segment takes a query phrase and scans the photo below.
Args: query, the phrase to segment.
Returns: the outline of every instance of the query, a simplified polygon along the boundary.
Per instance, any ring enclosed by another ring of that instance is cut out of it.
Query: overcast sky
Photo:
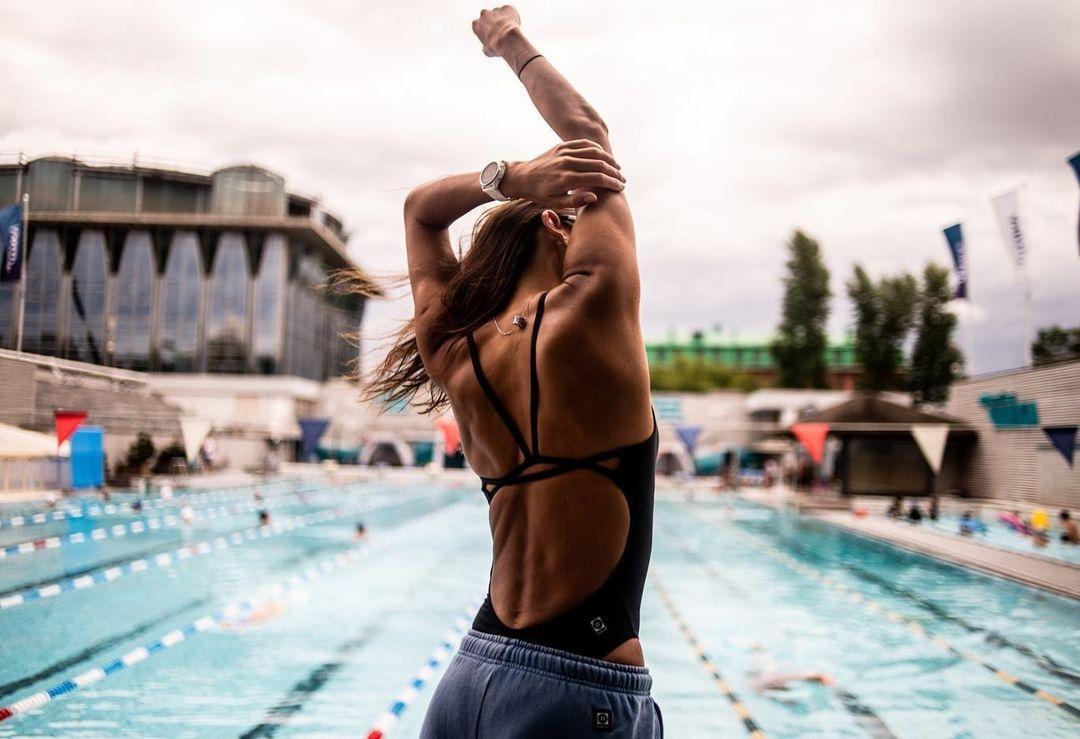
[[[941,227],[962,220],[970,249],[970,304],[958,338],[977,373],[1017,366],[1024,361],[1025,333],[1021,294],[991,211],[990,197],[1021,184],[1036,324],[1080,324],[1080,263],[1076,233],[1080,189],[1065,160],[1080,148],[1080,3],[1075,0],[879,0],[716,2],[690,3],[527,0],[518,4],[527,34],[603,113],[629,184],[644,282],[643,321],[648,336],[717,325],[744,338],[765,336],[777,323],[785,242],[796,227],[820,240],[833,277],[833,333],[841,336],[851,321],[844,285],[857,261],[877,276],[949,259]],[[503,62],[484,57],[468,25],[482,5],[454,0],[363,2],[33,2],[0,0],[0,151],[142,157],[207,169],[247,160],[283,173],[291,189],[317,195],[344,218],[352,233],[350,251],[360,265],[379,274],[404,270],[401,203],[411,185],[446,173],[476,170],[492,158],[527,159],[556,143]],[[408,299],[373,309],[364,327],[377,332],[408,311]]]

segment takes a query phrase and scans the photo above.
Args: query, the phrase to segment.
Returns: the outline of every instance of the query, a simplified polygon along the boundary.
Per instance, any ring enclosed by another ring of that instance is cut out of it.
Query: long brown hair
[[[457,340],[495,316],[511,297],[521,275],[534,253],[542,227],[541,215],[545,209],[527,200],[514,200],[487,210],[478,219],[469,238],[470,246],[462,258],[449,266],[440,306],[430,329],[433,344]],[[382,403],[383,408],[402,403],[411,405],[426,414],[442,410],[450,402],[444,390],[432,380],[418,352],[415,320],[409,320],[394,336],[391,347],[363,388],[362,399]],[[559,214],[565,226],[573,223],[571,215]]]

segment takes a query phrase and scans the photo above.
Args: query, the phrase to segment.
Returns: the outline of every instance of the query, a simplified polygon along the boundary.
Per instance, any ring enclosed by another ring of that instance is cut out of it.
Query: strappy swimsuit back
[[[658,431],[655,420],[652,434],[641,442],[581,457],[568,457],[545,454],[541,451],[538,429],[540,391],[537,367],[537,342],[547,293],[543,293],[538,301],[532,330],[530,354],[530,419],[531,445],[526,439],[491,385],[482,368],[476,343],[471,333],[466,337],[477,381],[514,440],[523,457],[520,463],[498,477],[481,477],[483,491],[489,504],[501,488],[510,485],[523,485],[578,470],[587,470],[611,480],[625,497],[629,513],[629,528],[623,553],[608,577],[598,589],[564,613],[544,623],[520,629],[508,627],[496,615],[489,592],[474,621],[473,628],[478,631],[517,639],[590,657],[603,657],[624,642],[638,635],[640,606],[651,550],[655,467],[658,445]],[[592,505],[583,492],[580,506]]]

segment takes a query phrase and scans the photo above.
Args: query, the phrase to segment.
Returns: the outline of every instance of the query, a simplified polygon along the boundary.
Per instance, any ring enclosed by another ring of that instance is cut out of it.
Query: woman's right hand
[[[582,207],[597,201],[596,190],[604,189],[619,192],[624,189],[626,181],[613,157],[595,142],[581,139],[561,143],[533,160],[508,164],[500,189],[507,197],[527,199],[545,208],[561,209]]]

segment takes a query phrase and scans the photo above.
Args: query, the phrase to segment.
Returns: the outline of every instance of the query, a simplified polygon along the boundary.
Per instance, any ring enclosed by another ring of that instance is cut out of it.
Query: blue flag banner
[[[684,444],[692,455],[696,444],[702,432],[701,426],[692,426],[680,425],[676,427],[676,431],[680,439]]]
[[[314,456],[320,439],[329,425],[331,419],[323,418],[301,418],[297,420],[301,430],[302,451],[304,460],[308,460]]]
[[[1078,180],[1080,180],[1080,152],[1078,152],[1067,161],[1072,167],[1077,176]],[[1078,242],[1078,248],[1080,248],[1080,218],[1078,218],[1078,230],[1077,234]]]
[[[958,282],[954,298],[965,300],[968,296],[968,266],[966,246],[962,232],[961,223],[947,227],[944,231],[953,259],[958,279]]]
[[[1074,453],[1076,446],[1076,440],[1077,432],[1080,427],[1075,426],[1055,427],[1044,427],[1044,432],[1050,440],[1054,447],[1060,452],[1067,462],[1070,467],[1073,465]]]
[[[76,489],[102,486],[104,481],[104,432],[101,426],[82,426],[75,431],[70,438],[70,458],[72,487]]]
[[[0,261],[0,283],[19,281],[22,273],[23,253],[23,241],[22,232],[23,211],[20,205],[11,205],[0,210],[0,235],[2,235],[2,261]]]

